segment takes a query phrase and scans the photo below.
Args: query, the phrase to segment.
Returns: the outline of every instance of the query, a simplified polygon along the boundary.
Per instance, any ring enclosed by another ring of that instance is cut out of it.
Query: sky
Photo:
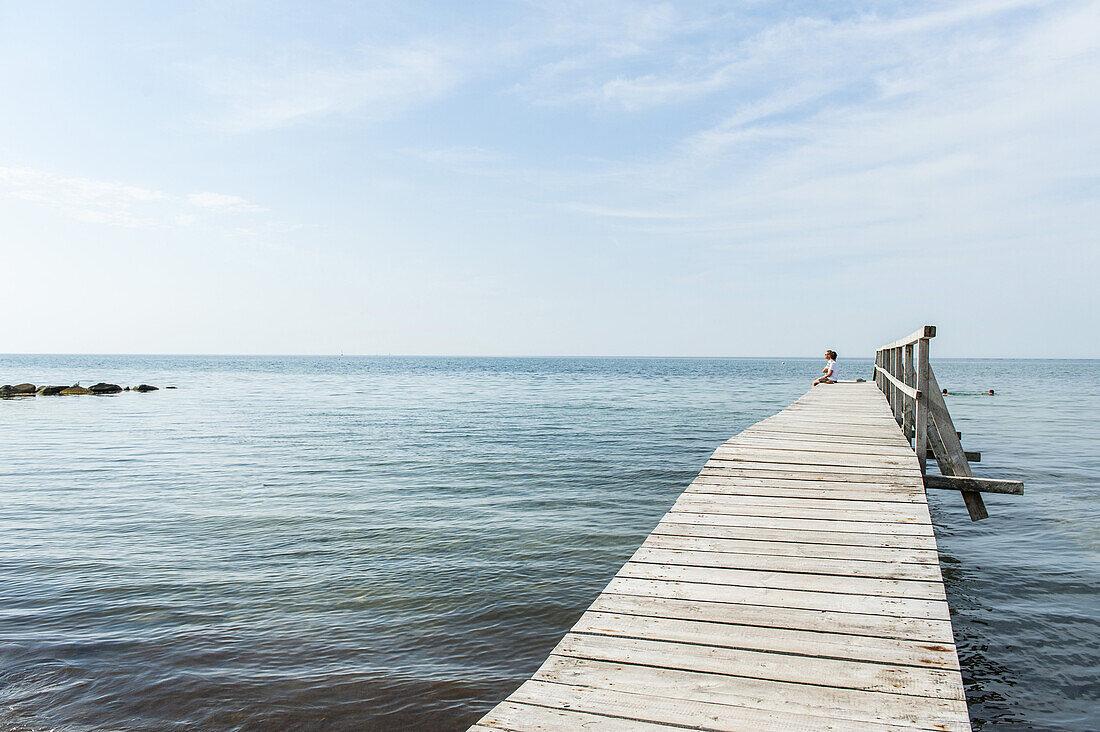
[[[1100,204],[1100,3],[1010,0],[963,2],[645,2],[562,0],[456,2],[0,2],[0,254],[3,258],[1,353],[144,353],[505,355],[816,356],[826,348],[861,357],[927,323],[939,326],[932,357],[1100,357]]]

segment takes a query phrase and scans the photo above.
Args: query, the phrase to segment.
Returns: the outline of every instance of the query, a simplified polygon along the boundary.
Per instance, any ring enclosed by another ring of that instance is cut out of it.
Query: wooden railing
[[[923,474],[926,488],[943,488],[961,491],[971,519],[975,521],[989,517],[981,493],[1023,494],[1023,482],[974,478],[969,463],[980,461],[980,453],[963,451],[960,434],[955,429],[929,361],[929,342],[936,334],[936,326],[925,326],[906,337],[881,347],[876,352],[874,375],[875,382],[885,395],[896,420],[913,446]],[[928,476],[926,469],[928,459],[936,460],[942,476]]]

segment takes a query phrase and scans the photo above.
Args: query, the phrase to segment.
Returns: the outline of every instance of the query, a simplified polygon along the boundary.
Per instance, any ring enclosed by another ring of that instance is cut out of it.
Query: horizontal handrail
[[[919,340],[935,337],[936,333],[936,326],[931,325],[929,326],[924,326],[908,336],[892,343],[884,345],[878,348],[877,351],[881,351],[893,348],[897,348],[912,344]]]
[[[877,373],[881,374],[903,393],[913,399],[919,399],[922,393],[914,388],[907,385],[903,382],[895,377],[880,366],[876,366],[875,369]]]

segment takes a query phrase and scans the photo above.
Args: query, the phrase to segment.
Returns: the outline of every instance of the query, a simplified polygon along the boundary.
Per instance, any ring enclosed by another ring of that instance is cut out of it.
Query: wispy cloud
[[[0,194],[36,205],[47,206],[81,222],[132,228],[157,228],[189,226],[199,221],[201,213],[234,214],[262,212],[266,209],[238,196],[204,192],[181,195],[115,181],[63,175],[26,167],[0,167]]]
[[[429,42],[415,42],[393,47],[361,48],[349,56],[333,55],[309,48],[298,47],[281,50],[261,65],[254,60],[212,59],[189,67],[204,87],[222,101],[223,109],[213,120],[214,124],[233,132],[252,132],[289,126],[335,114],[371,121],[384,119],[443,94],[462,79],[461,57],[454,48]]]
[[[242,197],[210,192],[191,193],[186,196],[187,201],[196,207],[218,211],[235,213],[246,212],[257,212],[266,211],[264,207],[249,202]]]
[[[1093,3],[990,2],[967,8],[900,18],[862,17],[848,21],[794,20],[763,31],[741,46],[739,64],[756,68],[753,86],[737,80],[731,87],[726,117],[689,134],[657,160],[610,168],[597,187],[584,187],[585,205],[564,207],[606,217],[610,225],[661,235],[689,237],[732,248],[829,250],[836,254],[869,252],[889,243],[900,248],[918,243],[927,251],[1018,240],[1021,235],[1047,237],[1055,230],[1041,225],[1038,211],[1073,216],[1087,215],[1095,185],[1067,190],[1067,177],[1088,180],[1100,163],[1100,148],[1093,131],[1100,126],[1100,98],[1081,91],[1100,87],[1100,8]],[[1022,10],[1029,22],[1001,22],[999,14]]]

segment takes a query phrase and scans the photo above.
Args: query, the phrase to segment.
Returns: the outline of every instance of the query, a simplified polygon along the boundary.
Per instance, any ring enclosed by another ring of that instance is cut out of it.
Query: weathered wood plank
[[[789,608],[728,602],[698,602],[676,598],[666,598],[605,592],[599,596],[589,609],[595,611],[710,622],[780,628],[916,641],[938,646],[949,646],[953,644],[951,627],[947,620],[902,617],[843,611],[833,611],[799,608]]]
[[[759,548],[757,552],[751,553],[662,547],[659,542],[647,541],[631,557],[632,562],[673,565],[678,564],[696,566],[808,573],[813,574],[890,579],[915,580],[938,583],[942,581],[938,567],[932,564],[893,562],[874,560],[812,556],[796,556],[763,553]],[[666,539],[670,537],[654,537],[654,539]],[[880,556],[877,551],[867,553]],[[795,545],[803,548],[808,545]]]
[[[1020,481],[1002,480],[957,476],[947,476],[927,475],[924,480],[926,488],[956,490],[967,492],[983,492],[1016,495],[1023,495],[1025,486]]]
[[[507,700],[497,706],[479,721],[478,725],[489,730],[506,730],[510,732],[557,732],[576,729],[591,730],[598,732],[668,732],[673,729],[682,731],[682,727],[645,722],[640,720],[594,714],[563,708],[552,708],[539,704],[519,703]]]
[[[795,655],[713,647],[660,641],[577,634],[568,634],[554,650],[553,655],[671,669],[701,671],[717,675],[741,676],[797,683],[944,699],[962,700],[961,689],[951,683],[956,674],[944,670],[851,661],[817,656]]]
[[[802,518],[819,518],[829,520],[844,520],[875,523],[927,523],[926,509],[919,504],[904,504],[900,507],[883,507],[878,510],[858,508],[868,502],[849,502],[857,505],[851,508],[835,505],[824,507],[815,505],[801,506],[768,504],[766,498],[758,498],[752,502],[732,500],[727,496],[694,493],[683,493],[671,510],[698,513],[749,515],[761,517]]]
[[[965,719],[965,703],[954,699],[923,698],[843,688],[809,686],[795,683],[745,677],[725,677],[688,670],[655,668],[552,656],[535,674],[536,679],[597,689],[644,689],[651,694],[672,698],[710,701],[775,712],[781,715],[788,712],[833,718],[839,722],[850,721],[905,725],[915,729],[936,729],[960,732],[971,729]]]
[[[779,652],[800,655],[928,668],[959,669],[957,656],[953,646],[932,644],[924,642],[835,633],[829,634],[806,630],[663,618],[597,611],[589,611],[574,625],[570,632],[712,646],[726,648]]]
[[[641,546],[650,549],[709,552],[716,554],[742,554],[764,561],[776,561],[783,556],[797,560],[816,559],[852,560],[857,567],[860,562],[868,562],[890,566],[901,564],[915,564],[926,565],[939,577],[938,554],[933,550],[838,545],[834,544],[803,543],[790,540],[772,541],[757,539],[722,539],[656,534],[651,534]]]
[[[929,619],[947,620],[949,616],[946,602],[939,600],[871,596],[847,593],[792,589],[772,586],[757,587],[727,586],[705,583],[625,577],[616,576],[608,585],[606,591],[622,594],[713,602],[728,602],[778,607],[885,615]]]
[[[837,720],[833,718],[785,711],[761,710],[748,706],[637,693],[630,689],[600,689],[584,686],[531,680],[527,682],[509,698],[511,702],[544,705],[598,715],[614,715],[642,721],[675,724],[677,729],[716,730],[735,732],[818,732],[824,730],[834,730],[838,732],[911,732],[914,727],[853,720]],[[600,729],[589,723],[582,729]]]
[[[926,504],[915,502],[902,503],[898,505],[875,500],[852,499],[839,502],[835,500],[806,497],[791,497],[756,495],[746,495],[715,493],[704,493],[700,491],[686,492],[677,499],[675,506],[692,504],[697,505],[705,504],[718,511],[727,506],[765,506],[771,508],[781,508],[820,511],[849,511],[871,513],[880,516],[905,518],[914,517],[927,521],[929,517]]]
[[[677,564],[659,564],[629,561],[619,571],[616,576],[640,579],[702,583],[727,587],[771,588],[848,594],[872,597],[890,597],[946,601],[942,583],[913,580],[902,580],[801,572],[760,570]]]
[[[934,537],[930,536],[873,534],[868,532],[858,533],[849,532],[782,529],[718,525],[699,525],[662,520],[653,530],[652,534],[729,539],[760,539],[774,541],[788,541],[829,545],[844,545],[860,547],[879,547],[936,550]]]
[[[673,510],[662,519],[662,523],[684,523],[701,526],[729,526],[833,532],[862,533],[895,536],[925,536],[930,537],[934,534],[930,525],[922,524],[885,523],[843,520],[834,518],[784,518],[767,516],[741,515],[711,512],[701,513]]]

